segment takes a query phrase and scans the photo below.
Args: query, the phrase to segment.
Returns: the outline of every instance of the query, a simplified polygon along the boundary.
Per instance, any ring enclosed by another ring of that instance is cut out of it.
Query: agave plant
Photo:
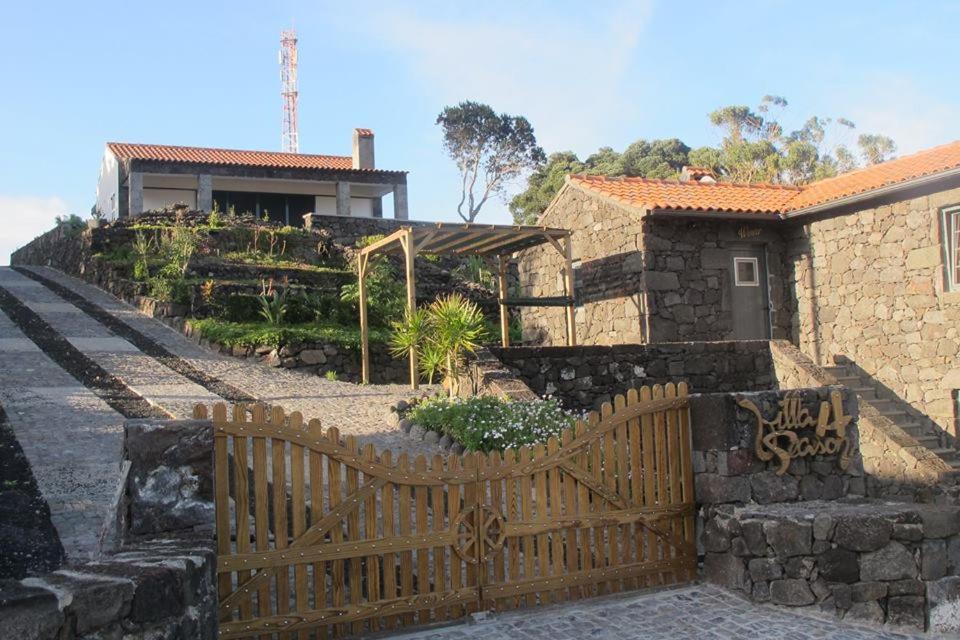
[[[259,315],[270,325],[278,325],[282,324],[288,308],[285,290],[275,289],[271,289],[271,291],[259,296],[258,300],[260,305]]]
[[[486,333],[483,316],[476,304],[455,293],[437,299],[428,307],[419,309],[412,313],[407,313],[403,321],[394,323],[390,342],[393,355],[400,358],[412,349],[417,350],[421,371],[432,385],[436,373],[442,373],[452,395],[455,391],[466,354],[475,352]]]

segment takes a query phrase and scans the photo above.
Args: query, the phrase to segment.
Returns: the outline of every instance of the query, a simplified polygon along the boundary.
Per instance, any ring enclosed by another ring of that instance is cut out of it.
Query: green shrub
[[[249,347],[268,346],[275,348],[294,342],[303,343],[321,343],[330,344],[356,351],[360,350],[360,333],[358,327],[347,327],[330,323],[312,323],[282,326],[270,325],[264,322],[230,322],[215,318],[190,319],[191,324],[204,337],[224,345]],[[370,343],[386,343],[386,331],[374,329],[370,331]]]
[[[258,297],[258,302],[260,306],[259,314],[261,318],[271,325],[283,325],[287,310],[287,300],[285,290],[279,289],[273,289],[270,293],[266,293]]]
[[[372,326],[384,327],[404,317],[406,302],[405,286],[388,261],[382,256],[374,256],[370,261],[366,278],[368,320]],[[341,300],[352,308],[355,321],[359,316],[359,286],[356,281],[341,287]]]
[[[467,450],[489,452],[546,442],[551,437],[560,437],[564,429],[574,427],[577,417],[563,409],[555,399],[539,399],[530,401],[508,400],[492,396],[478,396],[465,399],[459,398],[450,399],[438,396],[423,401],[413,407],[407,414],[407,418],[427,429],[449,435],[461,443]]]
[[[336,371],[332,370],[328,370],[324,375],[325,379],[329,381],[337,381],[338,379],[338,375]]]
[[[255,322],[260,318],[259,311],[260,313],[259,297],[245,294],[232,294],[223,301],[222,316],[225,321],[238,323]]]

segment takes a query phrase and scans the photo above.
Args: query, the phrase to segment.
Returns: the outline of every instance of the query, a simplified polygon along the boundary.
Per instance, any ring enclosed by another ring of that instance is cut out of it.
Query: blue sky
[[[891,134],[905,153],[960,138],[960,83],[956,83],[956,27],[960,22],[960,2],[685,1],[630,0],[621,2],[290,2],[5,2],[0,11],[0,73],[5,91],[0,103],[0,265],[12,248],[47,228],[56,213],[73,212],[86,216],[93,201],[100,156],[107,140],[278,150],[280,141],[280,105],[277,57],[279,30],[294,25],[300,37],[300,132],[303,152],[348,154],[352,127],[375,129],[379,167],[409,170],[411,218],[454,221],[459,186],[454,166],[444,155],[435,118],[441,107],[467,98],[487,102],[497,110],[527,115],[547,152],[571,149],[584,156],[603,144],[621,149],[636,138],[679,137],[692,147],[719,141],[705,115],[721,104],[755,104],[766,93],[785,96],[791,103],[783,118],[789,128],[811,115],[850,117],[861,131]],[[491,202],[479,220],[504,223],[510,217],[503,202]]]

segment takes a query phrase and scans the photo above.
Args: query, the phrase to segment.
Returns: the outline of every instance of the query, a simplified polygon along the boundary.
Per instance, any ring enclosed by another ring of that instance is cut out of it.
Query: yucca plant
[[[416,349],[419,359],[421,371],[432,385],[436,373],[443,374],[451,395],[455,394],[457,383],[466,354],[474,352],[479,346],[485,334],[484,318],[476,304],[456,293],[436,299],[429,307],[419,309],[412,313],[407,313],[403,321],[394,323],[390,343],[393,355],[400,358],[412,349]]]
[[[288,306],[285,290],[273,289],[272,286],[270,292],[262,294],[258,298],[260,306],[259,314],[269,325],[278,325],[282,324],[286,314]]]

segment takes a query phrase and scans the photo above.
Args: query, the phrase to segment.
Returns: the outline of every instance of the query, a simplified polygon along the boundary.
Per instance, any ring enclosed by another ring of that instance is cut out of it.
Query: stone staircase
[[[868,404],[892,421],[921,444],[937,455],[960,473],[960,451],[948,445],[944,434],[940,434],[909,414],[904,407],[904,401],[883,388],[868,376],[859,374],[851,365],[838,364],[822,368],[836,377],[840,383],[856,393],[861,403]]]

